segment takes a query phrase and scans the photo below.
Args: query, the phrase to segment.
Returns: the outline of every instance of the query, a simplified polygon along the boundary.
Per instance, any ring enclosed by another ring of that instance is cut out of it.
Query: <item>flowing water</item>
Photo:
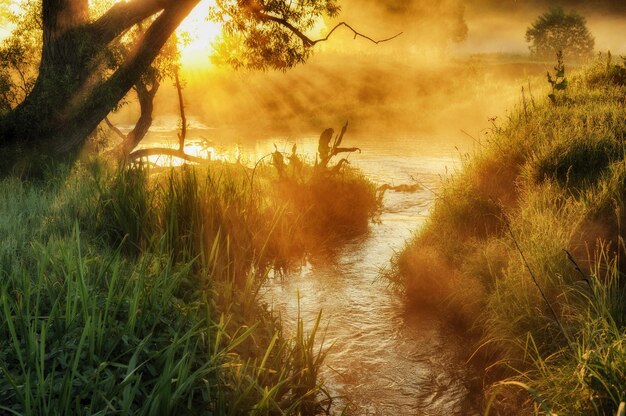
[[[359,167],[373,182],[396,185],[418,181],[422,188],[416,193],[386,192],[381,216],[371,225],[369,233],[341,247],[338,255],[309,260],[297,271],[281,277],[275,277],[267,283],[264,298],[280,312],[288,327],[293,328],[299,312],[305,322],[312,323],[321,308],[326,324],[326,344],[331,346],[322,374],[332,396],[339,396],[335,409],[338,413],[347,406],[350,414],[367,415],[465,415],[475,413],[474,400],[467,385],[472,375],[464,361],[468,346],[433,314],[406,311],[401,298],[381,276],[381,270],[388,266],[390,258],[425,220],[442,177],[459,162],[458,151],[449,144],[435,138],[417,139],[408,137],[394,140],[360,140],[364,153],[353,158],[353,165]]]
[[[432,313],[407,311],[401,297],[381,276],[381,270],[389,266],[389,261],[426,219],[442,178],[459,165],[460,151],[450,143],[456,141],[446,137],[397,137],[393,138],[359,137],[348,134],[344,145],[362,147],[363,153],[350,155],[351,164],[376,183],[394,185],[419,183],[420,190],[409,193],[387,191],[381,213],[371,225],[368,233],[341,246],[334,255],[308,258],[301,267],[285,276],[272,276],[262,290],[263,299],[282,315],[286,328],[295,328],[298,315],[309,329],[322,309],[325,332],[325,345],[331,347],[321,373],[329,392],[334,398],[334,408],[338,415],[344,409],[354,415],[461,415],[476,414],[475,401],[467,385],[473,376],[465,361],[469,346],[443,323],[441,318]],[[189,142],[188,152],[210,152],[213,157],[234,159],[237,155],[251,162],[273,151],[275,145],[279,150],[289,152],[293,144],[297,144],[299,153],[315,155],[318,135],[295,139],[275,137],[240,144],[237,149],[204,140]],[[190,136],[218,136],[200,126],[190,129]],[[153,131],[146,145],[162,142],[158,131]],[[164,136],[172,137],[172,132],[164,132]]]

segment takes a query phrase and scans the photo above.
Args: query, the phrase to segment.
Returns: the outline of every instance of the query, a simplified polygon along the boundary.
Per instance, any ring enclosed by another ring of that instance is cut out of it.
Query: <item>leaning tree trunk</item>
[[[198,4],[199,0],[135,0],[117,3],[96,21],[89,21],[88,0],[44,0],[42,6],[43,40],[42,56],[38,78],[31,93],[17,108],[0,119],[0,146],[4,154],[0,159],[0,171],[5,171],[19,161],[26,161],[26,166],[48,159],[73,158],[89,135],[114,107],[138,81],[142,73],[147,70],[171,35],[193,8]],[[103,52],[110,43],[134,25],[161,12],[139,40],[135,49],[113,74],[105,78],[102,68]]]
[[[108,153],[114,157],[119,158],[126,158],[144,138],[148,132],[153,120],[154,98],[160,86],[160,84],[155,73],[157,71],[151,68],[148,72],[151,87],[148,87],[147,83],[140,79],[134,87],[139,103],[140,111],[140,115],[134,127],[128,134],[124,134],[105,117],[105,123],[123,140],[120,144],[116,146]]]

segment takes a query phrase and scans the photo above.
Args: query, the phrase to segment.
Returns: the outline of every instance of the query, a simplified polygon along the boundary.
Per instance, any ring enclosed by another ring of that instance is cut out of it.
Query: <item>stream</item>
[[[434,312],[408,311],[402,298],[380,275],[391,259],[425,222],[442,181],[459,167],[464,153],[480,147],[489,128],[484,129],[486,119],[494,129],[500,125],[504,109],[519,102],[521,85],[531,91],[529,75],[545,73],[545,65],[494,59],[462,60],[444,67],[431,69],[400,62],[377,61],[364,57],[339,70],[333,60],[275,77],[226,77],[210,85],[224,85],[222,93],[200,94],[190,107],[198,112],[188,116],[186,152],[215,160],[240,161],[249,166],[276,150],[291,154],[292,145],[313,164],[318,140],[328,115],[341,114],[352,122],[342,146],[359,146],[364,151],[348,155],[350,163],[378,185],[420,184],[420,190],[410,193],[386,191],[381,212],[370,225],[368,233],[333,250],[334,255],[322,257],[310,256],[298,269],[281,276],[271,276],[262,289],[262,299],[281,315],[285,328],[295,330],[298,316],[302,317],[306,328],[311,328],[321,309],[326,347],[330,348],[321,372],[327,390],[334,399],[334,412],[361,415],[482,415],[478,410],[477,374],[466,362],[471,347]],[[174,107],[171,111],[156,118],[142,146],[174,145],[179,118]],[[129,114],[120,118],[122,131],[131,129],[135,118]],[[534,78],[532,91],[540,91],[545,79]],[[303,132],[315,117],[319,118],[312,133]],[[269,131],[292,131],[284,137]],[[198,86],[209,81],[197,78]],[[221,108],[232,100],[235,106]]]
[[[302,317],[306,330],[311,328],[321,309],[322,313],[322,330],[318,335],[329,350],[321,372],[327,391],[333,398],[334,414],[373,415],[466,415],[479,414],[475,400],[468,387],[474,374],[465,361],[469,346],[434,313],[407,311],[402,298],[381,275],[391,258],[426,220],[442,179],[460,165],[461,154],[448,137],[418,137],[413,136],[389,138],[363,137],[356,134],[347,138],[345,146],[359,145],[364,152],[348,156],[352,166],[358,168],[374,183],[395,185],[419,183],[420,189],[416,192],[386,191],[381,212],[371,224],[368,233],[345,243],[333,256],[309,257],[301,266],[285,275],[271,276],[261,291],[262,299],[281,315],[285,329],[295,329],[298,317]],[[186,152],[216,159],[234,160],[239,156],[246,163],[259,159],[276,149],[289,153],[293,144],[297,144],[299,153],[311,158],[317,150],[318,134],[295,139],[291,137],[274,137],[241,143],[235,149],[229,139],[221,143],[188,140]],[[151,132],[144,145],[165,144],[172,135],[171,128],[160,132],[156,127]],[[191,124],[190,137],[215,136],[215,132]]]
[[[381,276],[381,270],[389,265],[389,259],[399,250],[426,218],[443,175],[459,163],[459,153],[448,143],[432,138],[418,140],[410,138],[393,140],[356,140],[364,149],[363,154],[352,156],[352,164],[377,184],[399,185],[417,180],[422,187],[417,193],[386,192],[381,215],[370,226],[369,233],[344,245],[334,257],[320,259],[310,258],[300,269],[285,276],[270,279],[263,294],[264,300],[280,312],[287,328],[295,328],[299,308],[305,324],[311,326],[321,308],[325,332],[325,345],[331,346],[321,374],[332,397],[336,397],[334,409],[338,415],[346,407],[350,415],[466,415],[478,413],[467,385],[471,376],[470,370],[463,360],[469,347],[462,338],[452,333],[437,315],[406,311],[401,297]],[[312,137],[297,144],[307,149],[317,142]]]

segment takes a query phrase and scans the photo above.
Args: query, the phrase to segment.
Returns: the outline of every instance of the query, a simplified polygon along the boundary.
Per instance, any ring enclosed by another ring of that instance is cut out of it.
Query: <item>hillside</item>
[[[404,291],[410,303],[417,305],[442,305],[446,314],[475,338],[474,360],[486,367],[486,381],[492,385],[485,395],[493,414],[517,413],[521,402],[526,410],[551,414],[614,414],[626,395],[626,291],[624,283],[624,232],[626,180],[624,137],[626,130],[626,67],[603,59],[573,75],[566,73],[569,85],[552,100],[528,96],[503,124],[496,121],[474,155],[467,158],[461,171],[445,180],[427,224],[394,260],[391,278]]]

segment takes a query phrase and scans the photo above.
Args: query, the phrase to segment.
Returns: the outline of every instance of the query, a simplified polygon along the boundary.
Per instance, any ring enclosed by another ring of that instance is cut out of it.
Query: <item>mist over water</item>
[[[521,99],[521,87],[530,81],[537,94],[546,86],[542,77],[549,63],[519,63],[481,57],[426,61],[418,61],[414,56],[380,55],[352,55],[328,53],[314,57],[308,64],[287,72],[249,73],[220,70],[189,71],[184,95],[191,129],[205,129],[201,136],[218,143],[236,143],[277,136],[299,137],[318,134],[327,127],[340,128],[347,120],[350,124],[349,134],[350,138],[376,136],[387,139],[403,135],[419,134],[463,138],[462,129],[475,135],[488,125],[487,119],[502,115]],[[151,137],[168,129],[176,130],[178,123],[176,101],[173,97],[174,89],[163,86],[163,93],[157,96],[155,124],[151,130]],[[135,109],[114,116],[115,123],[131,127],[138,116]]]

